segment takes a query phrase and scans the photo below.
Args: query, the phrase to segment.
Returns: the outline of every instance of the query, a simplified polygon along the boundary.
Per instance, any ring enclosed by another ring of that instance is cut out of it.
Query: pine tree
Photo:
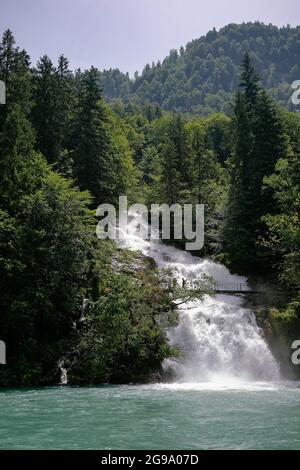
[[[217,240],[219,231],[220,219],[219,211],[223,202],[224,178],[224,171],[215,154],[210,148],[207,148],[207,136],[205,127],[202,122],[192,121],[188,126],[190,133],[191,144],[193,159],[192,180],[192,193],[193,197],[192,202],[195,204],[203,204],[205,213],[205,250],[210,253],[215,251],[216,247],[220,245],[219,241]]]
[[[55,126],[54,130],[55,136],[55,148],[53,152],[58,163],[56,166],[57,169],[68,175],[72,174],[73,168],[72,169],[73,163],[70,150],[68,146],[71,129],[71,123],[73,116],[73,110],[75,103],[75,95],[74,80],[72,72],[69,69],[69,62],[67,58],[61,55],[58,60],[58,64],[55,73],[55,113],[54,122]],[[69,166],[69,169],[66,168],[66,162]]]
[[[246,268],[255,255],[254,250],[255,241],[253,238],[253,219],[250,214],[252,207],[251,174],[253,139],[247,101],[242,93],[238,92],[236,98],[234,110],[235,114],[235,149],[233,157],[230,161],[230,169],[231,177],[228,200],[226,209],[225,224],[223,236],[223,242],[224,248],[229,256],[229,261],[233,268],[242,271]]]
[[[73,150],[73,154],[75,169],[75,174],[81,188],[90,190],[95,199],[97,204],[104,202],[111,202],[116,196],[116,186],[117,174],[116,161],[113,157],[111,143],[109,133],[107,127],[108,117],[102,97],[102,92],[99,80],[99,75],[96,69],[92,67],[90,70],[78,76],[79,84],[79,93],[71,140],[70,145]]]
[[[173,118],[170,124],[169,134],[170,138],[174,145],[176,150],[177,158],[177,169],[181,176],[181,190],[187,190],[191,187],[192,181],[192,153],[187,130],[184,122],[180,114]]]
[[[178,156],[175,145],[171,139],[167,136],[161,146],[161,150],[160,154],[161,158],[161,181],[160,186],[161,186],[159,198],[161,203],[165,203],[171,205],[179,202],[180,197],[181,177],[178,168]]]
[[[284,126],[277,107],[273,101],[263,89],[260,94],[256,107],[256,115],[253,126],[253,131],[255,138],[253,152],[253,174],[254,172],[253,183],[254,189],[261,188],[257,193],[256,204],[259,216],[274,212],[274,202],[271,191],[263,185],[263,177],[273,174],[275,169],[276,164],[279,158],[286,158],[289,152],[289,146],[287,137],[284,130]]]
[[[191,192],[193,180],[193,170],[192,172],[193,158],[190,141],[186,127],[182,117],[179,115],[171,118],[165,125],[166,127],[161,129],[162,132],[160,150],[161,154],[161,181],[160,198],[162,202],[169,203],[186,203],[191,202]]]
[[[240,87],[242,90],[250,110],[253,110],[256,104],[257,100],[258,94],[261,88],[259,82],[259,78],[257,73],[251,61],[249,53],[246,53],[242,62],[242,72],[240,78]]]
[[[31,106],[32,78],[30,68],[30,60],[28,55],[25,50],[20,50],[15,44],[15,39],[11,31],[9,29],[4,32],[0,45],[0,80],[4,81],[6,88],[6,105],[0,107],[0,127],[1,125],[1,121],[5,120],[6,115],[14,105],[18,104],[25,115],[29,113]]]
[[[37,137],[37,143],[36,147],[47,159],[51,163],[55,163],[55,168],[67,176],[71,176],[73,172],[73,163],[69,147],[69,142],[74,105],[75,94],[74,85],[74,78],[68,66],[68,61],[62,54],[59,58],[57,67],[55,67],[49,57],[43,56],[38,63],[34,73],[34,106],[32,112],[32,119]]]
[[[269,253],[262,249],[260,242],[266,232],[266,227],[262,218],[269,212],[274,210],[274,203],[270,188],[264,188],[264,177],[270,176],[274,171],[276,163],[280,158],[285,157],[288,151],[288,144],[280,117],[277,109],[265,91],[259,86],[257,75],[251,63],[248,55],[246,55],[242,65],[243,69],[241,76],[241,89],[236,96],[235,109],[236,143],[231,175],[231,183],[224,234],[224,242],[232,266],[239,271],[254,272],[260,269],[267,269],[270,262]]]
[[[55,76],[56,70],[52,62],[46,54],[38,61],[36,69],[34,71],[34,107],[32,111],[32,119],[34,127],[36,131],[37,139],[37,149],[46,157],[49,162],[53,163],[57,157],[56,146],[56,134],[55,130],[56,126],[55,116],[56,112],[56,102],[55,95],[56,91],[55,80]]]
[[[31,183],[32,176],[27,168],[30,168],[31,161],[33,157],[34,135],[32,127],[24,114],[21,110],[20,106],[16,104],[7,114],[0,133],[0,208],[5,209],[16,208],[22,193],[27,190]]]

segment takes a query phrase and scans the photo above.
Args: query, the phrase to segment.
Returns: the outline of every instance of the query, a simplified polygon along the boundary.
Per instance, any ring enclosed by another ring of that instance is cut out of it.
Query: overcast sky
[[[300,15],[299,0],[252,0],[248,1],[238,0],[0,0],[0,19],[1,33],[9,27],[13,32],[19,45],[27,50],[34,63],[42,55],[46,53],[55,61],[60,53],[64,53],[69,59],[72,68],[87,68],[93,65],[101,69],[113,67],[117,67],[132,74],[136,70],[141,71],[146,63],[163,59],[172,48],[178,48],[191,40],[199,37],[215,26],[218,29],[226,24],[257,20],[282,26],[288,24],[294,26],[300,23]]]

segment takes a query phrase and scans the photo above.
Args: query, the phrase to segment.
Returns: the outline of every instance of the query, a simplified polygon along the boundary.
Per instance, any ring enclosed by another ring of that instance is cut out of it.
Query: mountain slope
[[[218,32],[214,29],[202,37],[189,43],[178,51],[173,49],[162,63],[146,65],[141,75],[136,74],[134,79],[116,69],[101,72],[104,95],[110,101],[121,98],[124,102],[142,103],[149,102],[159,104],[163,109],[200,114],[207,114],[213,111],[229,111],[232,94],[237,86],[240,63],[245,52],[249,52],[264,84],[281,104],[288,105],[291,94],[291,83],[295,80],[300,79],[300,26],[293,28],[289,26],[281,28],[257,22],[255,23],[231,24],[223,28]]]

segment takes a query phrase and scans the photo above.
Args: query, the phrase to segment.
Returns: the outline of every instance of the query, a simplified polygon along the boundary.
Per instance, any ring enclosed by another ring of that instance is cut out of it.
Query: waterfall
[[[58,364],[58,367],[60,371],[60,385],[66,385],[68,384],[67,371],[68,370],[64,367],[64,360],[60,360]]]
[[[245,308],[243,299],[235,296],[218,294],[214,298],[207,295],[203,299],[191,302],[180,307],[178,326],[169,330],[168,337],[171,344],[178,347],[183,353],[182,358],[174,360],[165,361],[165,368],[171,370],[176,381],[184,383],[219,382],[240,380],[241,381],[276,381],[280,379],[279,369],[256,322],[255,316],[250,308]],[[134,218],[129,224],[125,239],[119,241],[120,247],[135,250],[139,250],[145,255],[153,258],[159,267],[170,266],[174,268],[180,279],[193,280],[204,274],[212,276],[217,283],[236,284],[240,283],[247,286],[247,278],[231,274],[224,265],[205,259],[201,259],[185,251],[164,244],[159,240],[144,240],[138,233]]]

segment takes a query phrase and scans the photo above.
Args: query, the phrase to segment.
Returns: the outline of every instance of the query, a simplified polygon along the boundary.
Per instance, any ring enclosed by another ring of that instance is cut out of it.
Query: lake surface
[[[70,387],[66,386],[32,389],[12,389],[0,391],[0,449],[6,449],[158,449],[180,449],[184,450],[203,449],[300,449],[300,390],[295,384],[281,385],[247,382],[224,385],[219,383],[134,386]]]

